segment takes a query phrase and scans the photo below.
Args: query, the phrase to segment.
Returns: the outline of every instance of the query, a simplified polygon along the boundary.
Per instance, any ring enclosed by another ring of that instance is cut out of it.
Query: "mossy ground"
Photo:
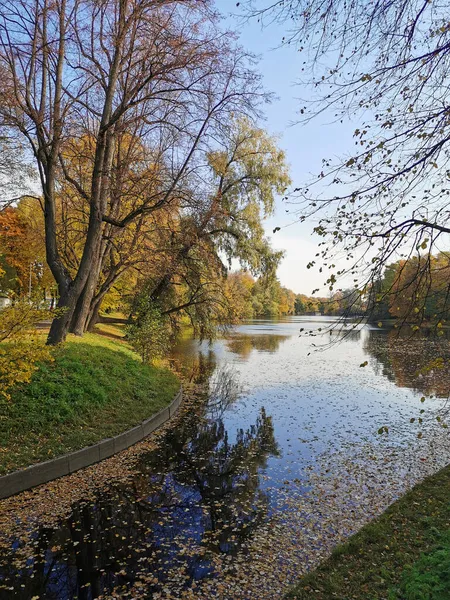
[[[179,387],[179,379],[170,371],[162,367],[143,364],[127,344],[96,334],[87,334],[81,338],[69,336],[67,343],[55,349],[53,362],[41,364],[29,384],[17,386],[12,392],[10,401],[2,401],[0,412],[0,475],[86,446],[129,429],[170,403]]]
[[[450,600],[450,465],[435,475],[429,477],[396,502],[377,519],[366,526],[346,543],[336,548],[328,560],[312,572],[301,578],[286,597],[304,600],[411,600]]]

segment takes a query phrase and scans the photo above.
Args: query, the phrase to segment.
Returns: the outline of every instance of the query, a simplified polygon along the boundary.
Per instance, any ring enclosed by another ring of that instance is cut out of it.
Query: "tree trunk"
[[[101,286],[97,293],[93,295],[90,302],[88,315],[85,324],[85,331],[92,331],[99,320],[99,312],[103,299],[123,272],[121,269],[121,265],[116,265],[115,269],[111,270],[108,276]]]
[[[87,322],[87,326],[86,331],[91,332],[94,330],[95,326],[99,321],[99,310],[101,305],[101,301],[99,301],[94,304],[94,306],[91,310],[91,312]]]
[[[47,345],[55,345],[65,341],[76,305],[77,299],[77,295],[72,287],[65,293],[61,294],[57,305],[57,309],[60,308],[64,310],[61,315],[53,319],[47,340]]]
[[[155,286],[150,294],[151,300],[155,302],[165,293],[172,283],[172,279],[181,260],[187,258],[192,246],[189,244],[183,246],[179,251],[175,257],[172,265]]]
[[[83,296],[86,287],[89,294],[90,286],[92,286],[94,294],[100,269],[99,264],[100,259],[99,254],[102,232],[100,220],[92,218],[88,232],[87,240],[84,249],[77,275],[74,281],[70,283],[66,281],[59,285],[60,296],[57,308],[65,309],[62,315],[54,319],[52,323],[47,341],[47,345],[54,345],[65,341],[68,332],[73,330],[71,326],[74,318],[74,314],[77,309],[77,305]],[[80,318],[83,313],[80,305]]]
[[[69,330],[71,334],[72,333],[79,336],[82,336],[84,329],[84,323],[86,319],[86,314],[88,303],[88,297],[87,299],[88,291],[87,289],[88,285],[88,281],[79,297],[74,311],[72,317]]]
[[[82,336],[86,329],[89,319],[92,300],[93,300],[98,281],[98,275],[99,269],[97,265],[97,268],[93,268],[90,273],[82,292],[78,299],[76,307],[71,320],[70,332],[76,334],[74,335]]]

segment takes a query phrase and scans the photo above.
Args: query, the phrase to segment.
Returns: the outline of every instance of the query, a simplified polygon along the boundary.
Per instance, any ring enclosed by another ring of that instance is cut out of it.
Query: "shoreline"
[[[48,461],[38,463],[0,477],[0,499],[5,499],[22,492],[71,474],[111,457],[143,440],[158,429],[176,414],[182,402],[183,394],[182,385],[178,392],[168,406],[142,422],[138,425],[111,438],[104,439],[94,444],[71,453],[56,457]]]
[[[306,600],[313,596],[317,600],[346,600],[350,598],[354,600],[376,600],[404,598],[434,598],[434,586],[443,585],[450,598],[450,579],[441,573],[441,582],[438,574],[431,583],[427,581],[427,563],[439,552],[440,559],[445,558],[445,546],[442,541],[450,532],[450,464],[427,477],[390,505],[387,509],[334,549],[329,557],[313,570],[300,577],[284,597]],[[406,588],[412,593],[414,585],[419,595],[404,596]],[[447,547],[446,561],[450,561],[450,543]],[[436,598],[444,597],[437,594]]]

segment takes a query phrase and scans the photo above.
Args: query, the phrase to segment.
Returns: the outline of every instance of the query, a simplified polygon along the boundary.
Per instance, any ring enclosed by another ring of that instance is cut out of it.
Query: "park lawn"
[[[426,479],[393,504],[379,517],[367,525],[345,543],[337,547],[329,558],[314,571],[302,577],[286,597],[307,600],[411,600],[450,600],[450,465]]]
[[[95,331],[102,335],[103,335],[118,339],[125,337],[125,325],[119,324],[102,323],[98,323],[95,327]]]
[[[178,378],[166,368],[144,364],[126,343],[95,334],[85,334],[81,339],[70,335],[67,342],[53,351],[54,361],[40,365],[29,384],[18,386],[11,391],[11,401],[1,401],[0,432],[0,474],[4,474],[90,445],[104,438],[116,435],[138,424],[170,403],[181,385]]]

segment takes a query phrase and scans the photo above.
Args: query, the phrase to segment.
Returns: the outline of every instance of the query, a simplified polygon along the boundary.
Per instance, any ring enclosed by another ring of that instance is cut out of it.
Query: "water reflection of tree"
[[[200,348],[195,340],[185,340],[183,344],[174,348],[171,354],[171,359],[183,375],[184,378],[190,382],[196,383],[201,385],[208,383],[209,379],[215,370],[217,363],[216,355],[212,348],[209,348],[205,351]]]
[[[216,369],[210,378],[209,382],[208,403],[207,401],[206,411],[208,418],[212,420],[217,420],[222,418],[224,413],[236,402],[240,395],[242,389],[237,380],[235,371],[230,367],[226,365]]]
[[[375,366],[383,376],[394,382],[399,387],[411,388],[420,393],[444,398],[448,397],[450,390],[450,342],[446,339],[440,339],[430,333],[428,337],[424,337],[425,332],[421,331],[420,336],[412,334],[411,329],[401,331],[393,330],[386,332],[370,330],[364,342],[364,351],[377,360]]]
[[[336,326],[336,328],[328,330],[328,333],[330,337],[330,342],[332,342],[349,341],[357,342],[361,339],[362,329],[351,328],[352,326],[345,323],[341,326]]]
[[[261,352],[266,352],[273,353],[277,352],[281,344],[291,337],[286,335],[264,334],[252,335],[240,334],[238,335],[234,335],[226,340],[227,347],[232,352],[239,355],[242,358],[247,359],[254,349]]]
[[[211,422],[197,429],[187,444],[175,435],[172,444],[177,456],[174,469],[175,479],[184,486],[188,486],[195,482],[196,489],[200,495],[206,521],[204,543],[210,549],[217,552],[235,552],[252,531],[267,514],[267,497],[259,488],[259,468],[265,466],[268,455],[278,454],[271,418],[262,409],[255,425],[246,431],[242,429],[238,431],[234,442],[230,442],[229,436],[222,420]]]
[[[68,520],[55,530],[40,530],[29,551],[28,568],[22,569],[14,562],[13,553],[8,557],[2,557],[0,571],[6,587],[13,587],[1,597],[28,599],[37,596],[50,599],[73,598],[89,600],[114,589],[123,594],[139,581],[144,581],[149,598],[172,570],[189,581],[207,574],[212,568],[212,555],[219,553],[235,553],[267,514],[269,500],[260,488],[259,468],[264,466],[269,455],[278,453],[271,418],[262,410],[256,422],[248,429],[237,432],[235,439],[231,440],[222,420],[197,422],[195,415],[187,417],[182,427],[169,433],[160,450],[141,456],[139,472],[128,484],[112,488],[110,492],[77,504]]]

